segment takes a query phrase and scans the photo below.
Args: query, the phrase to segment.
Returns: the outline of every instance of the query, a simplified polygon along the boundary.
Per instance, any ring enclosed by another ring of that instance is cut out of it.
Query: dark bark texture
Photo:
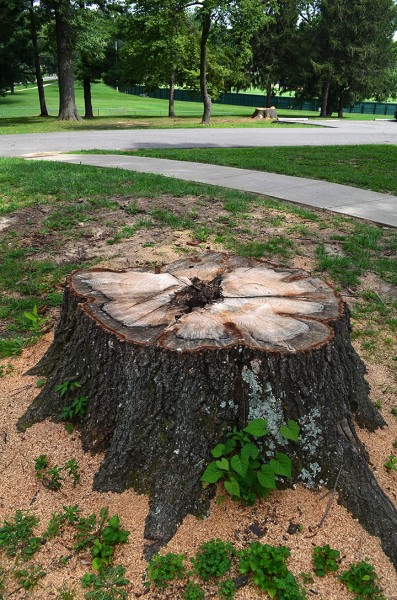
[[[70,22],[71,20],[69,0],[62,0],[57,8],[55,12],[55,23],[57,50],[59,88],[59,109],[58,120],[63,120],[76,121],[81,119],[77,111],[75,100],[73,69],[73,56],[72,33]]]
[[[84,98],[85,110],[84,119],[94,119],[92,104],[91,87],[91,80],[89,76],[84,76],[83,81]]]
[[[20,431],[48,417],[57,420],[65,401],[54,391],[57,384],[78,379],[83,394],[88,397],[88,409],[81,425],[81,437],[84,450],[106,454],[94,481],[95,490],[121,492],[131,486],[138,492],[150,494],[150,509],[145,528],[150,554],[172,537],[186,514],[205,514],[208,509],[211,491],[202,489],[200,477],[211,458],[210,451],[234,425],[241,427],[254,418],[263,418],[268,422],[271,444],[282,445],[293,460],[296,479],[310,486],[321,483],[332,488],[337,480],[340,500],[370,533],[379,536],[384,551],[397,567],[397,511],[377,483],[368,464],[366,453],[355,431],[354,420],[371,431],[385,424],[368,397],[368,386],[364,378],[365,367],[350,343],[349,312],[334,292],[341,308],[337,317],[325,320],[332,334],[322,343],[300,350],[275,349],[267,351],[244,344],[180,352],[154,344],[128,341],[86,310],[89,301],[75,292],[72,275],[66,288],[63,308],[53,345],[32,372],[48,376],[46,384],[18,424]],[[279,428],[289,418],[300,423],[301,431],[299,444],[289,444],[278,435]],[[250,266],[259,262],[241,258]],[[173,274],[176,270],[171,265],[165,271]],[[201,263],[197,257],[191,264]]]
[[[211,13],[209,9],[203,12],[202,19],[203,19],[202,26],[202,31],[200,43],[200,92],[202,97],[204,110],[203,111],[202,124],[209,125],[211,116],[212,104],[211,98],[208,92],[207,83],[207,44],[210,33],[211,25]]]
[[[173,73],[170,77],[169,90],[168,114],[169,119],[170,118],[174,118],[176,117],[175,110],[175,76]]]
[[[29,9],[31,36],[34,58],[36,78],[37,83],[41,117],[48,117],[48,111],[46,105],[44,87],[38,43],[38,38],[36,20],[34,10],[34,4],[33,0],[31,1]]]

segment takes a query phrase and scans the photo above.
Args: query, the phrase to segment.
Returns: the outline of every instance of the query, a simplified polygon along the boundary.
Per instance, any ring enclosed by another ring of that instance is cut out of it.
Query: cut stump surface
[[[354,430],[353,414],[361,425],[372,430],[385,424],[369,399],[363,364],[350,344],[348,311],[333,287],[303,271],[282,269],[256,260],[212,252],[174,262],[157,274],[138,269],[122,272],[95,269],[74,273],[68,280],[63,308],[53,345],[33,372],[48,375],[47,383],[18,424],[21,429],[48,417],[58,419],[66,400],[55,393],[56,386],[65,381],[80,381],[79,394],[88,397],[87,411],[80,425],[84,450],[106,453],[93,485],[100,491],[122,491],[130,486],[150,496],[150,509],[144,533],[154,549],[168,541],[187,513],[205,514],[212,491],[203,489],[199,479],[211,458],[210,451],[234,425],[244,427],[251,419],[262,418],[268,422],[270,450],[283,445],[294,460],[297,478],[311,486],[320,482],[333,487],[337,476],[340,498],[371,533],[378,534],[388,555],[397,557],[397,511],[378,486],[368,466],[365,452]],[[299,444],[290,445],[278,435],[279,429],[289,418],[298,421],[302,430]]]

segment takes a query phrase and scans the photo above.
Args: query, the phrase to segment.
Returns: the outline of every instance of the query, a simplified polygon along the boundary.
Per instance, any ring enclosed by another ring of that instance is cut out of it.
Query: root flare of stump
[[[120,492],[132,486],[138,493],[148,493],[151,501],[144,533],[155,549],[169,540],[187,513],[206,514],[213,491],[201,488],[200,477],[211,458],[210,451],[234,425],[242,427],[256,417],[268,421],[270,449],[282,445],[294,462],[295,479],[307,485],[333,486],[338,476],[339,498],[370,533],[379,535],[383,549],[397,567],[397,511],[377,483],[367,462],[367,455],[355,431],[354,422],[372,431],[385,423],[369,398],[364,365],[350,343],[349,311],[331,285],[304,272],[277,268],[259,261],[212,252],[175,262],[156,274],[137,269],[125,272],[93,270],[74,273],[68,280],[61,317],[52,346],[32,372],[47,375],[47,382],[17,425],[20,430],[47,418],[58,419],[66,399],[55,392],[56,386],[65,381],[80,381],[79,393],[88,398],[87,411],[80,424],[83,449],[106,454],[94,481],[95,490]],[[292,444],[279,438],[279,427],[289,419],[297,420],[301,429],[299,444]]]

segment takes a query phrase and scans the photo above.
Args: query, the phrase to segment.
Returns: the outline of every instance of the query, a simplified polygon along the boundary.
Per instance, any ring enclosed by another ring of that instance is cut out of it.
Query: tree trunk
[[[37,83],[41,117],[49,117],[48,111],[46,105],[44,87],[42,74],[38,44],[37,28],[33,4],[33,0],[31,0],[31,4],[29,8],[30,21],[31,37],[33,49],[35,68],[36,79]]]
[[[327,78],[323,85],[322,91],[321,108],[320,117],[325,117],[327,116],[328,104],[328,99],[330,87],[330,82],[331,84],[330,78]]]
[[[86,119],[90,119],[94,118],[92,105],[91,86],[91,82],[90,77],[84,75],[83,80],[84,99],[85,107],[85,113],[84,118]]]
[[[397,567],[397,511],[377,483],[367,463],[367,455],[355,431],[353,417],[371,431],[385,423],[368,397],[368,386],[364,378],[365,367],[350,343],[349,311],[332,286],[299,270],[282,269],[251,259],[211,252],[175,262],[156,274],[137,269],[123,272],[96,269],[74,273],[68,280],[62,314],[51,348],[32,372],[48,375],[46,384],[18,424],[20,430],[48,417],[57,420],[66,400],[54,391],[58,384],[69,381],[80,381],[79,395],[88,397],[88,407],[80,425],[84,450],[105,453],[105,458],[94,480],[95,490],[120,492],[129,487],[150,495],[150,510],[144,531],[152,552],[171,538],[184,517],[189,513],[202,514],[208,509],[211,491],[200,486],[200,477],[211,459],[210,451],[234,425],[242,427],[254,418],[266,419],[270,433],[269,449],[283,443],[277,431],[289,419],[295,419],[301,426],[300,442],[286,450],[294,460],[296,479],[311,486],[321,483],[332,487],[337,480],[340,499],[370,532],[379,536],[384,550]]]
[[[266,107],[268,107],[272,106],[273,88],[272,84],[270,81],[267,85],[266,92]]]
[[[343,92],[341,92],[339,97],[338,106],[338,118],[341,119],[343,118],[344,100],[344,97]]]
[[[210,9],[206,9],[203,13],[202,34],[200,44],[200,90],[203,102],[204,109],[203,111],[202,124],[209,125],[210,123],[212,103],[207,88],[207,43],[209,36],[211,25],[211,14]]]
[[[175,76],[173,73],[170,78],[169,91],[168,117],[170,118],[174,118],[176,117],[174,105],[175,97]]]
[[[255,108],[255,110],[251,118],[254,119],[277,119],[277,113],[276,109],[273,105],[272,107],[266,108]]]
[[[71,10],[69,0],[62,0],[58,3],[55,14],[58,68],[59,90],[59,109],[58,120],[76,121],[81,119],[77,112],[75,100],[72,58],[72,34],[70,22],[70,14]]]

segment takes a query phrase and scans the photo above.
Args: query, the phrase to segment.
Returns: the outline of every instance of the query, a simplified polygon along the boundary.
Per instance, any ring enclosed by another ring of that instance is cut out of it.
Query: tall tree
[[[276,0],[276,2],[268,8],[267,13],[268,18],[265,24],[255,35],[252,42],[253,62],[251,81],[253,85],[262,89],[266,92],[265,106],[270,107],[275,85],[283,81],[290,68],[290,60],[294,53],[294,40],[298,22],[299,14],[298,0]]]
[[[174,102],[174,93],[175,85],[184,85],[186,71],[194,67],[191,62],[192,50],[195,46],[195,29],[191,19],[185,11],[185,2],[181,0],[138,0],[133,3],[132,13],[126,15],[123,21],[122,31],[123,43],[120,55],[122,66],[122,78],[124,83],[143,83],[148,92],[161,86],[169,86],[169,117],[175,117]]]
[[[41,60],[39,48],[38,33],[38,25],[37,10],[34,4],[34,0],[30,0],[29,7],[29,15],[31,38],[32,45],[37,86],[38,88],[38,92],[40,108],[40,116],[45,117],[49,116],[46,104],[43,78],[41,64]]]
[[[35,80],[33,60],[30,42],[30,36],[29,23],[26,0],[0,0],[0,92],[4,93],[7,88],[13,92],[15,82],[26,84]]]
[[[200,60],[200,90],[204,106],[202,123],[208,125],[210,121],[212,104],[208,88],[207,74],[208,70],[208,44],[212,34],[221,26],[225,33],[224,39],[225,47],[233,48],[233,52],[228,54],[233,57],[234,67],[230,69],[236,80],[236,75],[249,66],[252,55],[250,42],[254,34],[266,21],[265,7],[268,3],[263,3],[252,0],[202,0],[195,3],[197,17],[201,25]]]
[[[304,68],[300,70],[300,94],[307,97],[314,96],[321,98],[321,116],[329,116],[335,109],[341,117],[344,106],[378,94],[381,89],[387,95],[386,84],[389,71],[395,63],[395,55],[393,47],[393,35],[397,25],[397,8],[394,0],[318,0],[314,5],[315,11],[306,19],[301,21],[300,38],[302,45],[299,49],[299,55],[307,57]],[[290,87],[299,84],[299,76],[290,79]]]
[[[59,105],[58,120],[79,121],[81,118],[78,113],[76,105],[74,85],[73,58],[74,46],[75,38],[74,34],[75,10],[79,7],[71,0],[41,0],[42,7],[46,10],[48,18],[53,25],[56,44],[57,62],[57,69],[59,88]]]
[[[111,39],[115,32],[110,14],[100,10],[94,10],[86,6],[84,2],[81,2],[79,10],[75,14],[74,21],[75,43],[74,47],[77,55],[75,72],[77,79],[82,81],[83,85],[85,110],[84,118],[93,118],[93,112],[91,90],[91,84],[101,79],[103,71],[105,67],[107,49]]]

